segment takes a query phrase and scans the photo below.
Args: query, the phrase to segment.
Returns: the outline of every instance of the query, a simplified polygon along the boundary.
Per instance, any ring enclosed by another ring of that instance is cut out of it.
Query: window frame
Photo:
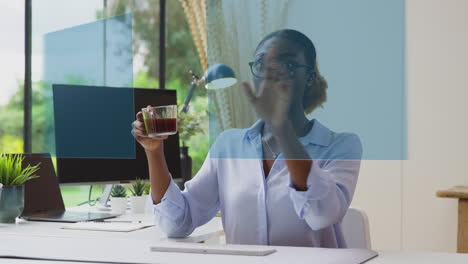
[[[31,153],[32,149],[32,66],[31,62],[32,46],[32,0],[25,0],[25,60],[24,93],[24,103],[23,108],[24,112],[23,125],[23,142],[24,140],[23,149],[24,153]],[[166,0],[159,0],[159,6],[160,10],[159,23],[160,26],[159,31],[159,89],[165,89],[166,79],[165,81],[166,65],[165,37],[166,31]],[[107,0],[103,0],[104,8],[107,8]]]

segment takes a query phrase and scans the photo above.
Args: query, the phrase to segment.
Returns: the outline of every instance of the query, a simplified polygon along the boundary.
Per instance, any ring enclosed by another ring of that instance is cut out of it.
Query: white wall
[[[442,199],[435,196],[435,191],[458,185],[468,185],[467,149],[468,143],[468,0],[407,0],[406,5],[407,36],[406,40],[407,52],[408,130],[409,160],[401,162],[364,161],[361,175],[353,206],[364,208],[369,214],[371,225],[371,236],[374,248],[388,250],[401,249],[405,250],[456,251],[457,221],[457,201],[453,199]],[[391,177],[397,174],[401,177]]]
[[[402,201],[403,197],[402,188],[402,161],[383,161],[363,160],[361,164],[361,169],[359,178],[353,201],[351,207],[363,209],[369,217],[372,248],[380,250],[401,250],[402,238],[401,234],[402,230]]]
[[[364,145],[364,159],[361,165],[361,171],[352,206],[364,209],[368,214],[371,226],[371,238],[374,249],[397,250],[402,249],[403,215],[403,163],[401,155],[387,155],[391,148],[399,153],[406,147],[401,145],[403,104],[405,77],[405,63],[404,59],[405,45],[405,3],[401,0],[354,0],[350,1],[332,0],[290,0],[288,27],[299,30],[309,36],[315,44],[321,71],[329,83],[328,100],[323,109],[317,109],[310,117],[319,119],[327,126],[336,131],[348,131],[358,133]]]
[[[409,149],[410,159],[404,163],[403,174],[403,240],[402,248],[410,250],[456,251],[457,207],[457,200],[436,198],[434,193],[438,190],[451,187],[455,185],[468,185],[467,151],[468,147],[468,25],[468,0],[407,0],[407,58],[408,80]]]
[[[371,237],[374,249],[383,250],[405,250],[456,251],[457,219],[457,200],[436,198],[435,191],[458,185],[468,185],[468,9],[468,0],[406,0],[406,71],[407,93],[408,143],[408,161],[363,161],[360,177],[352,206],[364,209],[369,215],[371,227]],[[299,1],[302,8],[292,7],[295,16],[307,16],[314,4],[324,3],[320,1]],[[313,34],[310,26],[304,25],[300,29],[309,35]],[[329,14],[329,21],[324,21],[324,25],[333,20],[333,14]],[[365,4],[365,1],[353,0],[357,4]]]

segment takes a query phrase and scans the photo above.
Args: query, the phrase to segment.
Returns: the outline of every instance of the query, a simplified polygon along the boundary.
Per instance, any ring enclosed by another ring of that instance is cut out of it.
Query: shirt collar
[[[309,143],[325,147],[330,145],[332,134],[331,130],[322,125],[317,119],[312,119],[313,124],[312,128],[308,134],[303,137],[299,137],[299,141],[304,145],[310,144]],[[243,139],[252,140],[256,137],[261,135],[261,131],[265,122],[261,120],[257,120],[251,127],[246,129]]]
[[[264,121],[260,119],[259,119],[250,127],[246,129],[243,139],[252,140],[256,137],[260,135],[264,124]]]

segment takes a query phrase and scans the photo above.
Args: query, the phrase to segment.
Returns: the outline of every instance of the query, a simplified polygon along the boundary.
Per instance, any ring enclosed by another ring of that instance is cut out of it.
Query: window
[[[108,4],[108,16],[114,16],[133,11],[133,38],[134,44],[133,48],[134,54],[133,60],[134,66],[134,87],[141,88],[159,88],[159,76],[160,72],[159,57],[159,28],[160,24],[159,15],[159,0],[142,0],[132,1],[110,0]],[[177,90],[179,105],[183,102],[187,95],[190,77],[187,71],[191,70],[199,75],[203,75],[199,57],[187,22],[185,13],[179,1],[166,1],[166,41],[165,52],[166,56],[165,84],[164,88]],[[190,138],[185,144],[190,147],[189,153],[193,160],[192,167],[192,174],[196,173],[201,166],[207,154],[209,146],[208,139],[208,117],[203,113],[207,111],[208,103],[206,89],[199,87],[191,101],[191,109],[200,121],[200,127],[206,133],[198,133]]]
[[[133,87],[144,88],[159,88],[160,58],[159,32],[160,20],[160,0],[139,0],[135,1],[115,0],[87,0],[67,2],[59,0],[51,0],[46,3],[33,0],[32,11],[32,85],[33,92],[32,109],[32,152],[53,152],[54,146],[52,93],[47,75],[55,70],[50,68],[49,57],[48,37],[52,33],[98,21],[98,20],[132,13],[133,83]],[[178,90],[178,99],[181,103],[186,96],[189,82],[188,70],[192,70],[200,75],[203,74],[196,49],[182,8],[179,1],[166,1],[166,44],[164,48],[166,53],[165,88]],[[193,172],[199,171],[208,151],[208,138],[200,132],[185,143],[190,147],[190,154],[193,159]],[[89,186],[67,186],[62,188],[62,192],[66,206],[73,206],[88,200]],[[206,90],[200,86],[191,102],[191,107],[197,114],[205,112],[208,104]],[[16,121],[16,132],[9,132],[9,135],[18,135],[18,152],[22,152],[22,117]],[[79,76],[69,76],[67,84],[89,84],[86,79]],[[94,199],[100,192],[103,186],[98,186],[92,190]],[[202,128],[208,131],[207,116],[202,121]],[[23,96],[16,87],[17,96],[21,101]],[[22,23],[16,32],[24,32]],[[24,14],[24,3],[19,10]],[[22,104],[17,104],[18,109],[22,111]],[[18,66],[22,74],[24,65]],[[73,49],[68,51],[64,47],[63,51],[72,53]],[[19,53],[22,57],[24,53],[22,48]],[[85,44],[87,40],[80,40]]]
[[[47,71],[57,69],[48,69],[48,58],[51,54],[47,49],[47,37],[49,33],[58,31],[96,21],[103,13],[104,4],[103,1],[90,0],[72,1],[50,0],[46,2],[38,1],[32,1],[32,77],[32,137],[32,152],[36,153],[47,152],[53,152],[54,145],[53,120],[53,111],[51,86],[47,84]],[[66,206],[74,206],[80,203],[88,200],[88,196],[89,186],[62,186],[61,188],[64,201]],[[81,76],[70,76],[71,80],[68,83],[81,84]],[[102,186],[96,186],[93,190],[93,198],[100,194],[102,190]]]
[[[167,1],[167,18],[166,57],[166,89],[176,89],[180,106],[186,98],[191,77],[188,72],[192,71],[200,77],[204,74],[198,53],[183,9],[181,5],[180,1]],[[209,149],[208,117],[207,113],[208,107],[208,95],[204,85],[200,85],[195,91],[194,95],[190,103],[189,113],[196,122],[182,122],[179,126],[191,126],[188,130],[193,131],[194,127],[189,124],[199,124],[199,132],[195,133],[185,143],[183,135],[181,137],[181,146],[185,145],[189,147],[189,154],[192,158],[192,176],[201,168]]]
[[[0,30],[4,37],[0,43],[0,73],[2,84],[0,91],[0,153],[21,153],[23,150],[23,121],[24,73],[24,20],[25,8],[24,1],[1,1],[0,8],[3,14],[0,17]]]

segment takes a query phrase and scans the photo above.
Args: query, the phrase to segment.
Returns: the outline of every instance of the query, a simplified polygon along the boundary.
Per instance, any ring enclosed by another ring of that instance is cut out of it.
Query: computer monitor
[[[122,88],[74,85],[63,85],[57,84],[53,86],[55,130],[57,164],[57,172],[60,184],[124,183],[135,180],[136,178],[147,179],[149,175],[147,160],[144,150],[134,139],[131,133],[131,125],[135,118],[137,112],[148,105],[156,106],[177,104],[176,90],[156,89]],[[164,141],[164,151],[168,167],[173,178],[181,178],[180,166],[179,137],[177,133]],[[102,148],[111,148],[111,152],[101,151]],[[73,152],[74,148],[77,152]]]

